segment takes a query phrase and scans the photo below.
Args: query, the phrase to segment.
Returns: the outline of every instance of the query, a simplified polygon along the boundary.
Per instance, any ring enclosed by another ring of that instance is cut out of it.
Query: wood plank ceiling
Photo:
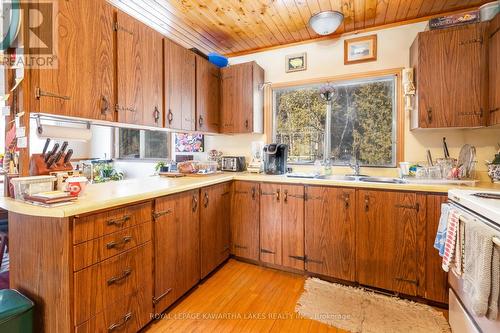
[[[493,0],[108,0],[114,5],[166,35],[173,40],[188,48],[195,47],[205,53],[214,51],[227,55],[237,55],[288,44],[301,42],[321,37],[308,27],[309,17],[318,12],[328,10],[341,11],[345,17],[344,21],[333,36],[400,22],[408,21],[479,6]]]

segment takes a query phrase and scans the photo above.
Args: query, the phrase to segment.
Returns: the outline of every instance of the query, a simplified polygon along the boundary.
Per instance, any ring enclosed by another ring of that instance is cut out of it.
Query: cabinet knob
[[[367,194],[365,197],[365,212],[368,212],[369,210],[369,204],[370,204],[369,200],[369,196]]]
[[[245,128],[247,128],[248,130],[249,126],[249,121],[247,120],[245,120]]]
[[[109,102],[106,96],[102,96],[101,99],[101,114],[103,115],[107,115],[109,111]]]
[[[201,128],[203,125],[203,118],[201,115],[198,120],[199,127]]]
[[[280,192],[279,188],[276,192],[276,197],[277,201],[280,201]]]
[[[209,196],[207,192],[205,192],[204,197],[205,198],[204,207],[207,208],[209,204]]]
[[[171,125],[173,120],[173,114],[171,110],[172,109],[169,109],[167,118],[169,123],[169,125]]]
[[[428,123],[432,123],[432,108],[428,108],[427,111],[427,115]]]
[[[153,114],[155,123],[159,124],[158,123],[160,119],[160,112],[157,106],[155,106]]]
[[[195,194],[194,196],[193,194],[192,201],[192,211],[195,212],[197,211],[198,205],[198,199]]]

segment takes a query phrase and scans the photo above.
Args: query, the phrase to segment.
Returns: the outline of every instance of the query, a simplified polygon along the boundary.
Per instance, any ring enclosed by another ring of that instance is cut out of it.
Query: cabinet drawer
[[[73,223],[73,244],[78,244],[82,242],[100,237],[112,233],[116,232],[135,225],[150,221],[152,217],[152,202],[147,202],[145,203],[126,207],[95,214],[74,218]]]
[[[151,302],[152,298],[152,246],[150,241],[145,244],[78,272],[74,274],[74,303],[75,325],[78,325],[89,319],[94,315],[102,311],[118,301],[119,299],[131,294],[136,293],[141,299],[145,299]]]
[[[101,312],[88,321],[76,327],[75,333],[109,333],[107,332],[133,333],[137,332],[149,322],[151,318],[152,308],[151,300],[139,297],[137,293],[129,296],[120,301],[115,303],[105,310]]]
[[[105,236],[76,245],[73,247],[74,267],[74,271],[77,271],[121,253],[151,240],[151,222],[146,222]]]

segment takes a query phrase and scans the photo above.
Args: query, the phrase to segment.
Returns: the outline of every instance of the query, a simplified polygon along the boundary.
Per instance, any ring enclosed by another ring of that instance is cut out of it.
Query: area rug
[[[297,303],[296,312],[304,317],[319,321],[344,330],[359,333],[439,333],[451,332],[450,328],[442,313],[429,306],[393,297],[382,295],[359,288],[349,287],[320,280],[316,278],[310,278],[305,281],[304,291]]]

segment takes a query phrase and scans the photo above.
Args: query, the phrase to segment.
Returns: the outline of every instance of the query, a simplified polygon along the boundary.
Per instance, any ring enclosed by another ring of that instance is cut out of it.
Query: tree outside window
[[[289,153],[290,163],[312,163],[316,160],[330,159],[334,164],[346,164],[358,156],[360,163],[367,166],[395,166],[396,162],[396,105],[395,76],[361,80],[338,82],[327,86],[318,84],[274,90],[275,128],[275,142],[289,144]],[[333,96],[330,102],[319,96],[326,89],[332,90]],[[326,128],[328,104],[331,103],[331,115],[330,128]],[[329,136],[331,149],[325,153],[325,136]]]

